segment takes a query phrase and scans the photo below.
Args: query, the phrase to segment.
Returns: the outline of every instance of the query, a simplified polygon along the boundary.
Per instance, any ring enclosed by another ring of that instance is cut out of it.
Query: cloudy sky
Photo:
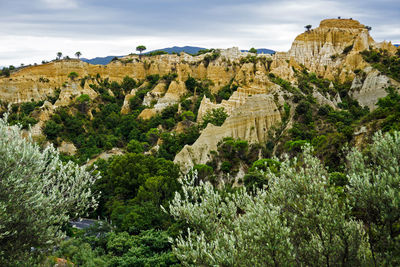
[[[235,46],[245,49],[252,47],[273,49],[280,51],[288,50],[294,38],[304,30],[304,25],[311,24],[316,27],[321,19],[338,17],[358,19],[363,24],[372,26],[371,34],[376,41],[389,40],[395,43],[400,43],[400,1],[396,0],[340,0],[336,1],[322,0],[283,0],[279,1],[263,0],[249,0],[245,1],[231,0],[150,0],[143,1],[131,0],[0,0],[0,66],[27,64],[55,58],[57,52],[61,51],[65,55],[73,56],[76,51],[81,51],[84,57],[90,58],[98,56],[123,55],[134,52],[136,46],[142,44],[147,46],[148,50],[167,47],[188,45],[210,48],[225,48]]]

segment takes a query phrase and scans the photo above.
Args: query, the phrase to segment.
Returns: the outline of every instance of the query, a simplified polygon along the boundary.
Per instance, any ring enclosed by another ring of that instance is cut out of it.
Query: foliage
[[[9,77],[10,75],[10,68],[4,67],[3,68],[0,72],[0,76],[2,76]]]
[[[62,242],[59,249],[55,252],[55,256],[67,259],[76,265],[92,267],[103,266],[170,266],[178,262],[172,253],[171,249],[171,245],[168,241],[168,233],[164,231],[158,231],[154,230],[144,231],[138,235],[130,235],[125,232],[118,233],[109,231],[105,233],[100,233],[92,227],[83,231],[73,238]]]
[[[64,164],[60,161],[58,152],[51,146],[43,150],[34,144],[31,138],[25,139],[21,136],[21,129],[17,126],[9,127],[6,122],[7,117],[0,119],[0,230],[0,261],[5,265],[13,265],[28,258],[31,253],[40,253],[52,246],[64,235],[62,228],[68,221],[70,217],[74,218],[85,213],[89,209],[97,206],[96,197],[92,196],[90,187],[99,177],[86,171],[84,167],[80,167],[71,162]]]
[[[400,82],[400,58],[399,53],[393,56],[386,50],[364,50],[361,54],[365,60],[382,73]]]
[[[88,109],[88,103],[90,102],[90,98],[89,95],[85,94],[83,94],[78,97],[77,97],[75,101],[77,106],[78,110],[83,113],[86,113]]]
[[[20,104],[15,104],[11,105],[11,112],[8,117],[8,122],[10,125],[14,125],[18,124],[21,125],[22,129],[27,129],[31,126],[36,124],[39,121],[34,118],[33,114],[35,110],[43,105],[44,101],[33,101],[29,102],[25,102]]]
[[[128,143],[127,147],[127,151],[131,153],[142,153],[144,151],[144,147],[142,143],[134,139],[133,139]]]
[[[147,230],[153,228],[160,229],[164,229],[171,224],[167,215],[160,213],[160,205],[171,199],[174,192],[179,189],[177,178],[179,174],[178,167],[171,162],[162,158],[157,158],[140,154],[129,153],[121,156],[116,156],[108,162],[99,163],[99,168],[103,177],[96,183],[95,192],[103,192],[100,200],[99,215],[106,216],[110,216],[119,231],[126,231],[137,234],[142,230]]]
[[[71,78],[69,79],[74,80],[79,76],[78,73],[74,72],[72,72],[68,74],[68,78]]]
[[[168,52],[161,50],[156,50],[158,51],[154,51],[146,53],[146,56],[156,56],[161,55],[168,54]]]
[[[378,120],[381,128],[383,132],[390,131],[394,131],[392,130],[400,131],[400,95],[392,86],[387,89],[388,94],[384,97],[379,99],[377,103],[378,108],[376,109],[366,117],[364,119],[365,123],[373,120]]]
[[[196,56],[208,53],[213,52],[216,50],[214,49],[202,49],[200,50],[195,54],[192,56]]]
[[[197,139],[200,135],[198,126],[191,126],[182,133],[177,134],[173,132],[171,133],[162,133],[161,136],[162,143],[158,151],[159,156],[169,160],[173,160],[178,152],[180,152],[185,145],[192,145]]]
[[[181,114],[182,120],[194,121],[195,116],[192,111],[188,110],[190,111],[186,111]]]
[[[254,53],[257,54],[257,48],[256,50],[253,46],[249,51],[250,53]]]
[[[136,51],[139,51],[141,55],[141,53],[145,50],[148,49],[143,45],[140,45],[136,47]]]
[[[210,54],[206,54],[203,60],[204,62],[204,66],[207,67],[208,67],[209,63],[217,59],[220,55],[220,51],[218,50],[213,50]]]
[[[391,134],[388,133],[384,135],[378,131],[373,137],[373,144],[364,153],[355,149],[352,150],[347,157],[348,165],[349,197],[352,202],[354,209],[355,216],[363,221],[368,233],[370,246],[373,255],[375,266],[396,266],[400,264],[400,190],[399,186],[400,182],[400,133],[396,131]]]
[[[228,116],[223,107],[219,108],[218,108],[207,111],[205,115],[203,116],[202,121],[202,127],[205,128],[208,124],[209,123],[213,124],[216,126],[221,126],[224,122]]]
[[[232,85],[232,83],[229,83],[231,84],[225,86],[220,89],[215,97],[217,102],[217,103],[221,103],[223,99],[224,100],[228,100],[233,93],[234,92],[237,90],[238,86],[239,85]]]
[[[174,240],[173,250],[178,259],[185,265],[259,266],[322,265],[334,265],[340,262],[343,265],[361,265],[370,263],[370,252],[367,245],[367,239],[360,223],[348,217],[350,213],[350,206],[340,198],[329,184],[327,172],[318,159],[312,156],[310,148],[306,148],[301,158],[287,159],[281,163],[279,175],[268,170],[269,182],[269,190],[261,189],[256,191],[256,195],[250,194],[242,187],[231,193],[218,191],[208,182],[201,182],[196,186],[197,176],[187,177],[182,181],[182,193],[177,193],[170,205],[170,213],[177,219],[186,221],[189,226],[187,232]]]

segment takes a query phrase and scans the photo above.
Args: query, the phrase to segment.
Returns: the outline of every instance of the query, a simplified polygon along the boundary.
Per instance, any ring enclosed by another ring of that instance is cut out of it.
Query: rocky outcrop
[[[58,148],[59,152],[64,153],[70,155],[75,155],[77,151],[77,149],[73,143],[71,143],[63,141],[59,147]]]
[[[154,107],[157,111],[161,111],[162,110],[166,107],[171,105],[178,104],[181,97],[187,93],[187,92],[184,81],[172,81],[169,86],[168,89],[163,97],[158,100]]]
[[[210,93],[217,93],[223,86],[234,84],[239,86],[229,99],[218,104],[205,97],[202,99],[197,118],[199,123],[209,110],[222,107],[229,116],[223,125],[219,127],[211,125],[204,129],[199,139],[191,146],[187,146],[175,157],[175,162],[192,166],[197,163],[206,163],[210,158],[210,152],[217,149],[217,143],[224,137],[240,138],[252,142],[265,142],[268,128],[281,120],[277,105],[282,105],[283,96],[291,95],[269,80],[269,74],[274,74],[296,85],[296,72],[305,68],[321,77],[333,80],[346,81],[353,81],[350,94],[362,104],[373,109],[378,98],[385,96],[387,87],[395,82],[372,68],[363,59],[359,52],[372,48],[386,49],[393,54],[398,50],[389,42],[377,43],[372,39],[364,25],[353,19],[329,19],[322,21],[318,27],[297,36],[288,52],[279,52],[272,55],[257,55],[242,52],[237,48],[222,49],[215,53],[203,54],[195,57],[184,53],[180,55],[162,55],[149,57],[132,55],[116,60],[105,66],[88,64],[77,60],[61,60],[42,65],[23,68],[7,77],[0,77],[0,99],[5,102],[16,103],[45,99],[48,95],[53,95],[56,88],[60,90],[59,98],[52,106],[48,101],[35,117],[41,121],[31,129],[33,133],[40,134],[45,121],[49,118],[55,108],[68,105],[79,95],[87,93],[93,100],[98,94],[91,85],[104,80],[121,82],[126,75],[140,82],[145,81],[147,76],[157,74],[161,76],[176,72],[177,78],[169,83],[162,78],[144,98],[143,105],[148,107],[140,113],[139,118],[149,119],[170,105],[177,104],[187,92],[185,82],[189,76],[209,84]],[[334,108],[341,102],[339,94],[334,97],[319,92],[315,89],[313,95],[321,105],[326,104]],[[121,113],[126,114],[130,113],[129,102],[139,90],[149,86],[149,82],[145,82],[125,96]],[[181,133],[189,126],[181,122],[175,129]],[[355,69],[362,70],[366,73],[365,77],[356,76]],[[67,76],[72,72],[76,72],[79,77],[72,79]]]
[[[287,55],[298,63],[303,65],[312,71],[327,78],[332,79],[336,77],[340,77],[342,81],[348,79],[352,79],[354,75],[351,70],[362,68],[367,64],[362,59],[358,52],[365,50],[376,43],[370,36],[366,27],[355,20],[349,19],[329,19],[321,21],[319,27],[303,33],[296,37]]]
[[[217,144],[225,137],[239,138],[247,141],[250,143],[261,143],[266,141],[268,136],[268,130],[272,126],[281,121],[281,116],[272,96],[264,94],[260,94],[249,97],[245,103],[233,111],[231,115],[226,120],[222,126],[215,126],[210,124],[205,128],[196,142],[191,146],[186,145],[176,156],[174,162],[179,164],[186,170],[192,167],[196,164],[204,164],[211,159],[210,151],[217,151]]]
[[[81,88],[78,83],[74,82],[70,82],[72,83],[66,83],[64,84],[62,90],[61,88],[60,94],[58,100],[54,103],[54,107],[66,106],[70,104],[72,100],[73,100],[83,94],[87,94],[91,99],[93,99],[98,95],[93,89],[89,88]]]
[[[147,106],[151,106],[153,101],[157,102],[163,95],[165,95],[167,88],[166,89],[166,84],[162,82],[162,83],[157,84],[154,89],[147,93],[143,100],[143,105]]]
[[[138,118],[140,118],[144,120],[147,120],[151,118],[157,114],[157,111],[153,108],[147,108],[143,110],[138,116]]]
[[[86,166],[89,166],[96,162],[98,159],[102,159],[107,160],[112,157],[115,156],[122,155],[126,152],[118,148],[113,148],[110,150],[102,153],[96,157],[90,160],[86,163]]]
[[[121,114],[128,114],[130,112],[130,108],[129,103],[130,99],[133,98],[136,94],[136,89],[132,89],[130,93],[126,95],[125,96],[122,108],[121,109]]]
[[[351,89],[351,95],[363,106],[368,106],[371,110],[375,109],[378,99],[387,96],[386,88],[391,85],[390,79],[386,76],[382,75],[379,71],[375,70],[370,67],[363,70],[367,73],[365,80],[363,82],[360,77],[356,77],[353,81]]]
[[[247,88],[239,87],[232,95],[228,100],[224,100],[219,104],[211,102],[211,100],[204,96],[201,102],[198,113],[197,120],[200,123],[205,114],[209,111],[213,109],[221,108],[222,107],[228,115],[231,115],[235,109],[239,107],[245,103],[250,96],[261,94],[265,94],[269,93],[274,90],[278,90],[279,86],[270,82],[267,87],[263,88],[259,88],[255,87]]]

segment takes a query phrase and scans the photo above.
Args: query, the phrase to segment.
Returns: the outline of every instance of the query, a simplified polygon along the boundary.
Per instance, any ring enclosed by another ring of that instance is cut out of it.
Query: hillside
[[[206,48],[187,46],[181,47],[175,46],[173,47],[153,50],[145,53],[143,54],[147,54],[156,52],[161,51],[165,52],[169,54],[175,53],[179,54],[183,52],[190,54],[196,54],[201,50],[205,50]],[[85,58],[81,58],[81,61],[91,64],[96,65],[100,64],[101,65],[106,65],[110,63],[115,57],[120,58],[124,56],[108,56],[106,57],[98,57],[90,59]],[[261,48],[257,49],[257,53],[264,54],[272,54],[276,52],[274,51],[269,49]],[[241,50],[241,52],[248,52],[248,50]]]
[[[155,266],[161,262],[167,266],[181,263],[194,262],[210,265],[240,266],[244,261],[248,265],[297,265],[332,265],[340,261],[344,265],[359,266],[386,263],[394,266],[398,247],[398,191],[384,191],[398,186],[373,177],[398,177],[396,137],[380,134],[400,131],[400,50],[389,42],[375,42],[364,25],[354,19],[326,19],[316,28],[307,30],[296,37],[289,51],[263,54],[244,52],[235,47],[226,49],[212,49],[194,56],[186,53],[129,55],[115,59],[104,65],[95,65],[76,59],[58,60],[45,64],[17,69],[0,76],[0,113],[8,113],[8,124],[19,124],[42,148],[52,144],[61,152],[61,161],[71,161],[92,168],[95,164],[102,177],[90,189],[100,197],[98,207],[89,215],[93,218],[107,218],[111,223],[81,232],[66,240],[54,254],[60,257],[75,257],[75,263],[83,265],[96,261],[99,266],[144,265]],[[195,238],[189,241],[191,234],[180,236],[189,226]],[[263,256],[246,257],[259,251],[257,245],[263,249]],[[173,252],[168,237],[176,238]],[[370,184],[360,182],[363,176],[369,177]],[[275,249],[282,255],[274,259]],[[348,147],[363,150],[349,152]],[[394,169],[386,170],[387,161]],[[262,240],[254,241],[260,235]]]
[[[288,128],[293,122],[294,110],[300,102],[310,96],[314,98],[317,106],[326,105],[335,110],[343,109],[344,98],[348,97],[358,102],[361,107],[367,107],[371,110],[375,109],[377,100],[387,94],[386,89],[389,86],[397,87],[399,83],[393,77],[382,75],[382,70],[377,69],[365,60],[365,51],[373,51],[385,48],[390,55],[396,53],[396,48],[389,43],[376,43],[362,24],[354,20],[323,20],[319,27],[303,33],[296,37],[289,52],[281,52],[271,55],[256,55],[240,51],[236,48],[218,50],[197,56],[191,56],[187,54],[177,55],[140,56],[132,55],[121,58],[106,65],[93,65],[74,59],[57,61],[42,65],[27,67],[12,73],[10,78],[0,78],[0,93],[3,103],[20,103],[50,99],[32,115],[39,122],[32,129],[35,135],[40,135],[46,122],[58,108],[76,105],[77,98],[83,94],[89,96],[90,102],[83,115],[93,118],[95,110],[100,110],[98,105],[116,101],[121,117],[134,113],[131,102],[141,92],[137,120],[151,120],[162,114],[165,109],[178,105],[178,114],[183,114],[185,110],[194,114],[193,122],[187,123],[181,118],[175,118],[168,130],[163,126],[159,132],[182,132],[190,124],[201,125],[205,115],[215,109],[222,108],[228,117],[225,123],[219,127],[211,125],[200,131],[201,135],[192,146],[187,146],[175,156],[175,162],[187,167],[206,163],[212,160],[211,151],[215,151],[219,142],[226,137],[243,139],[252,144],[269,142],[270,130],[282,120],[283,112],[282,106],[287,105],[292,106]],[[261,107],[265,105],[272,108],[258,110],[255,95],[260,95]],[[77,142],[70,138],[61,138],[58,144],[72,142],[77,146]],[[129,77],[132,81],[133,86],[125,88],[124,81]],[[250,114],[242,117],[241,106]],[[158,149],[162,143],[161,139],[153,149]],[[192,105],[185,106],[186,101]],[[100,151],[105,148],[99,148],[95,151]],[[265,123],[258,122],[265,119]]]

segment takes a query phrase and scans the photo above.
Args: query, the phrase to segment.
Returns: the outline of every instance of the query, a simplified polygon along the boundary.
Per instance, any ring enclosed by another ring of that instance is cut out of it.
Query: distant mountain
[[[180,47],[175,46],[173,47],[158,49],[154,50],[144,53],[145,54],[152,52],[159,51],[164,51],[170,54],[176,52],[174,53],[179,53],[184,52],[190,54],[195,54],[200,50],[202,50],[206,48],[188,46]],[[82,58],[81,59],[81,60],[90,64],[96,65],[98,64],[102,65],[106,65],[111,62],[111,60],[115,57],[119,58],[124,56],[109,56],[105,57],[97,57],[92,59]]]
[[[154,50],[147,53],[158,51],[164,51],[170,54],[173,53],[179,53],[184,52],[190,54],[196,54],[198,51],[206,49],[206,48],[197,47],[189,46],[179,47],[175,46],[173,47],[166,48]]]
[[[106,65],[111,62],[111,60],[115,57],[119,58],[123,56],[107,56],[105,57],[98,57],[91,59],[81,58],[81,61],[86,62],[90,64],[97,65]]]
[[[154,50],[144,53],[145,54],[158,51],[164,51],[170,54],[173,53],[178,53],[184,52],[190,54],[194,54],[198,53],[198,51],[206,49],[207,48],[189,46],[177,47],[179,46],[174,46],[172,47],[171,47],[159,49]],[[106,65],[111,62],[111,60],[115,57],[120,58],[124,56],[107,56],[105,57],[97,57],[92,59],[82,58],[81,59],[81,60],[90,64],[97,65]],[[257,49],[257,53],[260,54],[271,54],[275,53],[275,51],[270,49],[260,48],[261,49]],[[240,50],[243,52],[248,52],[248,50]]]
[[[258,49],[257,50],[257,54],[273,54],[276,52],[273,50],[264,48],[260,48]],[[241,50],[241,52],[248,52],[248,50]]]
[[[394,46],[399,47],[400,45],[400,44],[394,44]]]

